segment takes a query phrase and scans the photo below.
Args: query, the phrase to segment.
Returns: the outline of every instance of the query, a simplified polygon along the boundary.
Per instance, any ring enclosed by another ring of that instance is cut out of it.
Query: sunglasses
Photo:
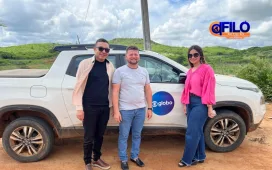
[[[188,58],[192,58],[192,57],[196,58],[199,57],[199,53],[196,53],[192,54],[188,54]]]
[[[96,48],[101,52],[103,52],[105,50],[106,53],[109,53],[110,49],[109,48],[97,47]]]

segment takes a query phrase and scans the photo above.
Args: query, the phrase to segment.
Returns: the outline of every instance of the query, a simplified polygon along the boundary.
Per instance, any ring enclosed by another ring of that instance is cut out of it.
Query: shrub
[[[257,85],[262,91],[267,101],[272,101],[272,64],[266,59],[251,58],[250,63],[248,64],[244,67],[238,72],[237,76],[243,79],[245,79]]]
[[[0,58],[7,59],[13,59],[13,55],[11,53],[5,52],[0,51]]]

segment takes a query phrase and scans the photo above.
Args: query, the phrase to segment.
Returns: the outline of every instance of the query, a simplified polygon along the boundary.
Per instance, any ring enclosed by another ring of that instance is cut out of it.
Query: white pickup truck
[[[75,108],[72,104],[72,94],[76,79],[75,77],[79,63],[84,59],[92,57],[94,53],[92,49],[93,45],[71,45],[67,46],[58,46],[53,49],[60,52],[52,66],[49,70],[14,70],[0,71],[0,134],[3,146],[8,155],[14,159],[21,162],[30,162],[42,160],[49,154],[56,138],[70,138],[83,136],[83,130],[82,123],[76,117],[76,112]],[[218,115],[212,119],[208,119],[205,126],[205,138],[208,148],[216,152],[227,152],[236,149],[243,141],[247,133],[256,129],[263,119],[266,109],[263,95],[256,85],[248,81],[233,77],[220,75],[216,75],[216,104],[214,107]],[[180,100],[181,94],[188,69],[174,61],[157,53],[149,51],[140,51],[141,60],[140,65],[146,68],[149,72],[153,94],[153,116],[151,120],[145,122],[143,133],[148,133],[163,134],[167,132],[183,133],[187,125],[186,118]],[[108,58],[116,68],[126,64],[124,57],[126,47],[119,45],[110,45],[111,51]],[[108,131],[113,130],[118,131],[118,125],[111,116],[108,125]]]

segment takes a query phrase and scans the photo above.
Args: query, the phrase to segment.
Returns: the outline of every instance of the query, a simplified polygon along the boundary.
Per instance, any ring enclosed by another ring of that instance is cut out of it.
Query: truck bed
[[[4,70],[0,71],[0,78],[39,78],[44,76],[48,71],[48,69],[15,69],[11,70]]]

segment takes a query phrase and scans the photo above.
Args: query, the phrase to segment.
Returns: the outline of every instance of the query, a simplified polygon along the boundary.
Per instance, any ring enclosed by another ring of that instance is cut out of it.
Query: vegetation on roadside
[[[246,65],[238,72],[237,77],[251,81],[259,87],[263,93],[267,101],[272,101],[272,63],[270,62],[266,59],[261,59],[256,57],[252,57],[250,61],[252,61],[250,63]]]
[[[212,47],[207,47],[203,48],[207,62],[212,66],[217,74],[221,74],[237,76],[250,81],[254,83],[260,87],[266,96],[267,100],[271,100],[272,94],[272,73],[271,71],[272,67],[270,63],[272,63],[272,46],[260,47],[254,47],[242,50],[234,49],[225,47],[216,46]],[[20,68],[36,68],[49,69],[58,54],[57,52],[53,52],[52,48],[59,44],[46,43],[44,44],[30,44],[7,47],[0,47],[0,70]],[[154,51],[172,59],[185,66],[188,66],[187,53],[188,48],[184,47],[176,47],[160,44],[152,41],[152,51]],[[118,38],[109,41],[111,44],[130,45],[134,45],[144,50],[143,39],[137,38]]]

